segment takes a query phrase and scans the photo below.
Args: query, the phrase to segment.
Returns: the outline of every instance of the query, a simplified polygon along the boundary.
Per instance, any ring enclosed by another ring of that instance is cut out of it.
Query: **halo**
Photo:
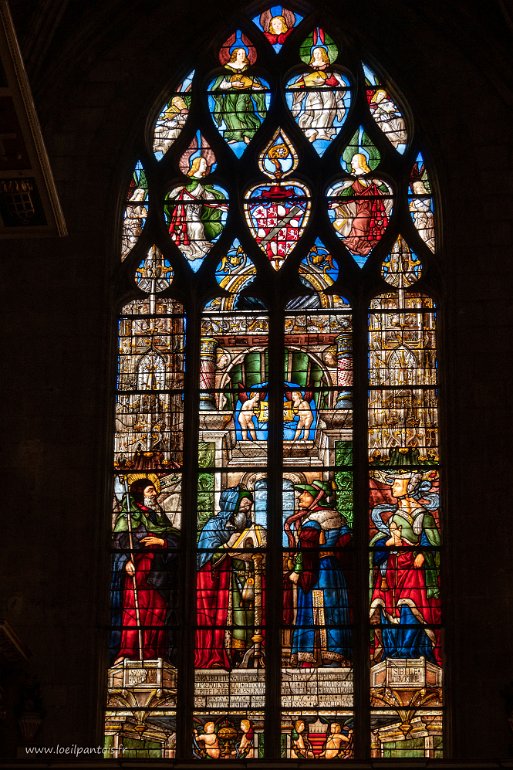
[[[142,479],[148,479],[153,485],[159,494],[161,490],[160,479],[156,474],[152,473],[138,473],[126,475],[127,480],[129,487],[136,481]]]

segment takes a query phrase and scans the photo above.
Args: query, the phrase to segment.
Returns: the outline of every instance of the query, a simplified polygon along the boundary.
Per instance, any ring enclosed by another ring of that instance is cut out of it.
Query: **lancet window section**
[[[113,477],[111,627],[105,756],[209,760],[293,759],[306,761],[441,756],[443,711],[440,565],[441,545],[436,308],[430,292],[436,286],[434,201],[424,156],[419,152],[411,121],[385,78],[363,62],[318,15],[275,4],[239,20],[175,81],[140,150],[126,194],[120,245],[122,294],[125,298],[119,320]],[[370,718],[370,734],[358,733],[362,711]],[[370,692],[355,685],[370,672]],[[368,591],[366,607],[354,602]]]

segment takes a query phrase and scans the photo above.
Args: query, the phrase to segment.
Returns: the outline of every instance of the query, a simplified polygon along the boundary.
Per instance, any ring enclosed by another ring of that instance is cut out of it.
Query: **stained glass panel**
[[[438,409],[435,310],[433,301],[425,295],[400,289],[373,299],[369,319],[369,448],[371,464],[369,510],[370,558],[371,687],[370,696],[373,757],[441,757],[442,712],[443,696],[440,585],[440,547],[441,543],[440,486],[438,467]],[[401,287],[417,280],[411,253],[403,247],[383,262],[388,282]]]
[[[281,5],[274,5],[262,13],[258,16],[253,18],[254,22],[263,33],[276,52],[279,52],[286,40],[293,30],[299,23],[303,17],[296,12],[288,9]]]
[[[191,105],[191,88],[194,75],[194,71],[191,71],[171,96],[159,113],[154,129],[153,140],[153,151],[157,160],[161,160],[175,141],[180,135],[186,123]]]
[[[145,171],[141,162],[139,160],[136,165],[131,179],[129,185],[123,218],[121,244],[121,256],[123,260],[135,246],[144,227],[148,213],[148,184]]]
[[[287,104],[297,124],[319,155],[323,155],[344,124],[350,104],[350,82],[347,76],[337,71],[332,65],[338,56],[338,49],[333,40],[322,28],[318,27],[309,35],[300,48],[300,57],[310,69],[297,72],[287,82],[285,93]]]
[[[377,298],[371,303],[369,342],[369,448],[371,461],[375,464],[416,465],[420,462],[432,464],[438,462],[437,404],[438,398],[434,303],[429,297],[417,293],[400,295],[391,292]]]
[[[410,214],[414,224],[421,238],[433,253],[435,249],[434,205],[431,190],[431,185],[422,155],[419,153],[414,164],[410,175],[409,192],[408,198]]]
[[[124,202],[121,244],[123,301],[118,334],[112,510],[112,617],[105,756],[230,761],[289,759],[301,762],[354,759],[366,740],[373,759],[436,758],[442,756],[443,654],[439,576],[443,525],[438,431],[439,389],[435,304],[428,293],[439,289],[438,268],[431,256],[435,248],[434,191],[407,112],[387,80],[359,61],[359,49],[327,32],[324,19],[274,4],[226,29],[167,97],[140,152]],[[355,547],[352,531],[362,531],[356,502],[368,495],[368,550]],[[183,572],[191,574],[189,606],[193,627],[184,627],[178,585]],[[355,651],[367,648],[370,688],[363,690]],[[356,351],[356,389],[353,380],[353,325],[359,346],[367,318],[369,349]],[[364,645],[354,615],[370,623]],[[370,735],[355,732],[370,717]],[[355,604],[364,591],[369,596],[363,608]],[[361,473],[367,447],[369,467]]]
[[[353,757],[353,719],[352,608],[353,564],[352,541],[353,510],[352,487],[352,323],[350,307],[343,298],[318,292],[310,297],[291,302],[285,321],[283,444],[283,523],[282,696],[282,757],[294,759],[340,759]],[[311,288],[319,285],[319,278],[329,286],[337,272],[328,252],[318,240],[300,267],[301,281]]]
[[[364,65],[364,69],[366,85],[366,97],[372,117],[376,124],[395,148],[401,155],[405,152],[408,139],[406,124],[403,114],[396,103],[375,73],[369,67]]]
[[[350,176],[332,185],[327,191],[328,201],[328,213],[335,232],[352,255],[359,267],[363,267],[369,254],[378,243],[386,231],[393,210],[393,193],[390,184],[383,179],[373,175],[373,171],[379,166],[382,156],[361,127],[353,137],[342,155],[341,161],[342,167]]]
[[[266,704],[264,659],[266,630],[267,488],[267,451],[269,412],[268,385],[268,319],[263,312],[215,312],[209,307],[203,315],[201,345],[199,467],[198,484],[195,666],[195,726],[193,736],[193,753],[196,758],[253,759],[263,755],[263,710]]]
[[[183,448],[183,404],[182,400],[184,343],[183,309],[176,301],[155,296],[155,279],[141,276],[137,283],[149,294],[124,306],[119,322],[119,339],[112,521],[111,625],[105,748],[107,756],[133,757],[144,756],[174,757],[176,737],[177,654],[179,547],[180,540]]]

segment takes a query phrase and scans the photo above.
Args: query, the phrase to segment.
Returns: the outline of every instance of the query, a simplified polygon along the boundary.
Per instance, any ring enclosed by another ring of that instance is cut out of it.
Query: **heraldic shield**
[[[267,256],[275,270],[279,270],[303,234],[308,222],[311,207],[309,189],[303,184],[294,180],[287,180],[287,184],[262,184],[251,188],[246,192],[244,207],[247,224],[258,245]]]

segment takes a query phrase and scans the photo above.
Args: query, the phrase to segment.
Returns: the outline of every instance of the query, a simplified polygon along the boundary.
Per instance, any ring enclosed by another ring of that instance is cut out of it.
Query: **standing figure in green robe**
[[[250,64],[245,47],[235,47],[231,53],[230,59],[225,65],[228,72],[217,77],[211,85],[213,119],[226,141],[231,144],[239,142],[249,143],[265,118],[267,112],[266,97],[264,90],[266,86],[259,78],[242,74]]]

